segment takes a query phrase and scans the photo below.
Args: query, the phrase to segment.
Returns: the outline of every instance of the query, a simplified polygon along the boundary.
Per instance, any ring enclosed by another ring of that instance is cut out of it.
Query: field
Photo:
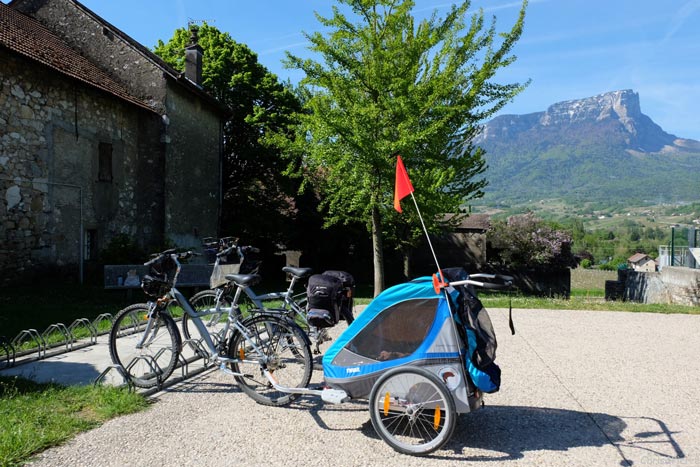
[[[593,269],[576,268],[571,271],[571,285],[572,295],[579,295],[604,296],[605,284],[605,280],[617,280],[617,271],[608,271]]]
[[[477,207],[478,212],[488,213],[496,218],[504,218],[510,215],[531,211],[541,218],[565,223],[572,219],[582,219],[587,231],[604,230],[617,231],[630,223],[634,223],[643,227],[659,227],[670,230],[671,226],[684,225],[697,225],[700,217],[700,206],[696,204],[684,205],[662,204],[643,206],[605,206],[598,203],[585,203],[574,205],[559,199],[544,199],[540,200],[530,200],[523,204],[507,206],[497,208]]]

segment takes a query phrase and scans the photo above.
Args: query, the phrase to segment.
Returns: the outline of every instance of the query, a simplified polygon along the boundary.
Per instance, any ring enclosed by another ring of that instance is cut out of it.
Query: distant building
[[[657,270],[657,265],[655,261],[651,257],[646,254],[642,253],[637,253],[628,258],[627,263],[628,263],[628,267],[636,271],[645,272],[653,272]]]
[[[229,112],[201,88],[202,49],[195,44],[186,50],[188,71],[181,73],[168,66],[160,58],[75,0],[14,0],[8,5],[0,4],[0,220],[0,284],[31,270],[49,266],[79,265],[96,259],[99,253],[117,234],[126,234],[145,248],[161,247],[167,240],[182,246],[197,245],[201,236],[218,236],[221,189],[222,126]]]
[[[470,272],[474,272],[485,266],[487,261],[486,254],[486,233],[490,226],[490,216],[486,214],[470,214],[460,220],[459,224],[438,236],[430,236],[441,267],[464,267]],[[435,263],[428,245],[424,242],[414,253],[412,263],[416,274],[432,274],[435,269]]]

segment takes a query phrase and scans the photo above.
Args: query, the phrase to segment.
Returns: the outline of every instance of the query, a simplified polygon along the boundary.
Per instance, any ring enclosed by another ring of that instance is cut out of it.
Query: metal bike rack
[[[41,335],[42,340],[44,344],[44,359],[47,355],[47,350],[63,346],[65,346],[65,350],[52,353],[51,355],[71,351],[72,337],[66,326],[62,323],[56,323],[49,326]]]
[[[36,348],[23,351],[19,350],[15,354],[20,357],[30,355],[36,352],[37,356],[34,360],[42,358],[42,355],[45,355],[45,343],[36,329],[27,329],[22,331],[12,340],[11,344],[15,350],[20,349],[21,349],[23,344],[33,342]]]
[[[102,385],[108,374],[115,372],[115,371],[121,376],[124,383],[122,386],[127,386],[129,392],[135,392],[135,387],[133,383],[122,365],[116,364],[112,364],[107,367],[94,381],[94,386]]]
[[[0,347],[3,351],[3,353],[0,357],[2,357],[2,360],[0,360],[0,368],[4,368],[14,366],[15,362],[15,350],[10,341],[9,342],[5,336],[0,336]]]
[[[92,326],[95,330],[97,335],[101,335],[109,333],[109,329],[103,331],[99,331],[102,323],[106,322],[110,322],[110,327],[114,320],[114,316],[109,313],[104,313],[97,316],[92,322]]]
[[[26,363],[75,350],[97,344],[97,337],[102,334],[107,334],[109,330],[99,332],[99,327],[105,322],[112,323],[114,318],[110,313],[103,313],[92,321],[86,318],[79,318],[75,320],[67,327],[62,323],[51,324],[41,334],[35,329],[27,329],[20,331],[11,342],[4,336],[0,336],[0,368],[14,366],[19,363]],[[87,338],[80,335],[80,330],[86,330]],[[80,342],[84,339],[88,340],[84,342]],[[28,346],[28,349],[21,349]],[[37,355],[32,357],[32,353]],[[22,360],[17,361],[18,357]]]
[[[97,343],[97,330],[91,321],[85,318],[78,318],[69,326],[68,330],[72,338],[71,349],[73,350],[87,346]],[[80,340],[78,335],[80,330],[86,330],[89,335],[89,341],[77,347],[73,345]]]
[[[127,374],[127,378],[131,379],[128,375],[130,374],[130,370],[134,367],[134,365],[140,361],[145,361],[152,372],[155,376],[157,381],[156,386],[159,390],[162,389],[163,381],[162,376],[163,372],[161,367],[157,363],[154,357],[149,356],[145,355],[141,355],[134,358],[125,369],[125,371]],[[156,357],[162,354],[160,351],[156,356]]]

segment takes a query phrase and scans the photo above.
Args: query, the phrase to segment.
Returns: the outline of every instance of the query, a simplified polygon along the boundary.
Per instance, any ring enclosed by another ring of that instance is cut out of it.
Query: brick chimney
[[[185,48],[185,77],[199,86],[202,84],[202,64],[203,50],[198,43],[198,30],[197,26],[191,26],[190,29],[191,32],[190,45]]]

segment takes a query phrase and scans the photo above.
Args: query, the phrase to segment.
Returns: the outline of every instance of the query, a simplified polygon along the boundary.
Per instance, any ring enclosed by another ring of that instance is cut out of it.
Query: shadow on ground
[[[65,385],[81,385],[90,384],[95,381],[100,374],[92,364],[86,363],[55,361],[41,360],[34,362],[20,365],[3,369],[0,376],[18,376],[38,382],[55,382]]]

